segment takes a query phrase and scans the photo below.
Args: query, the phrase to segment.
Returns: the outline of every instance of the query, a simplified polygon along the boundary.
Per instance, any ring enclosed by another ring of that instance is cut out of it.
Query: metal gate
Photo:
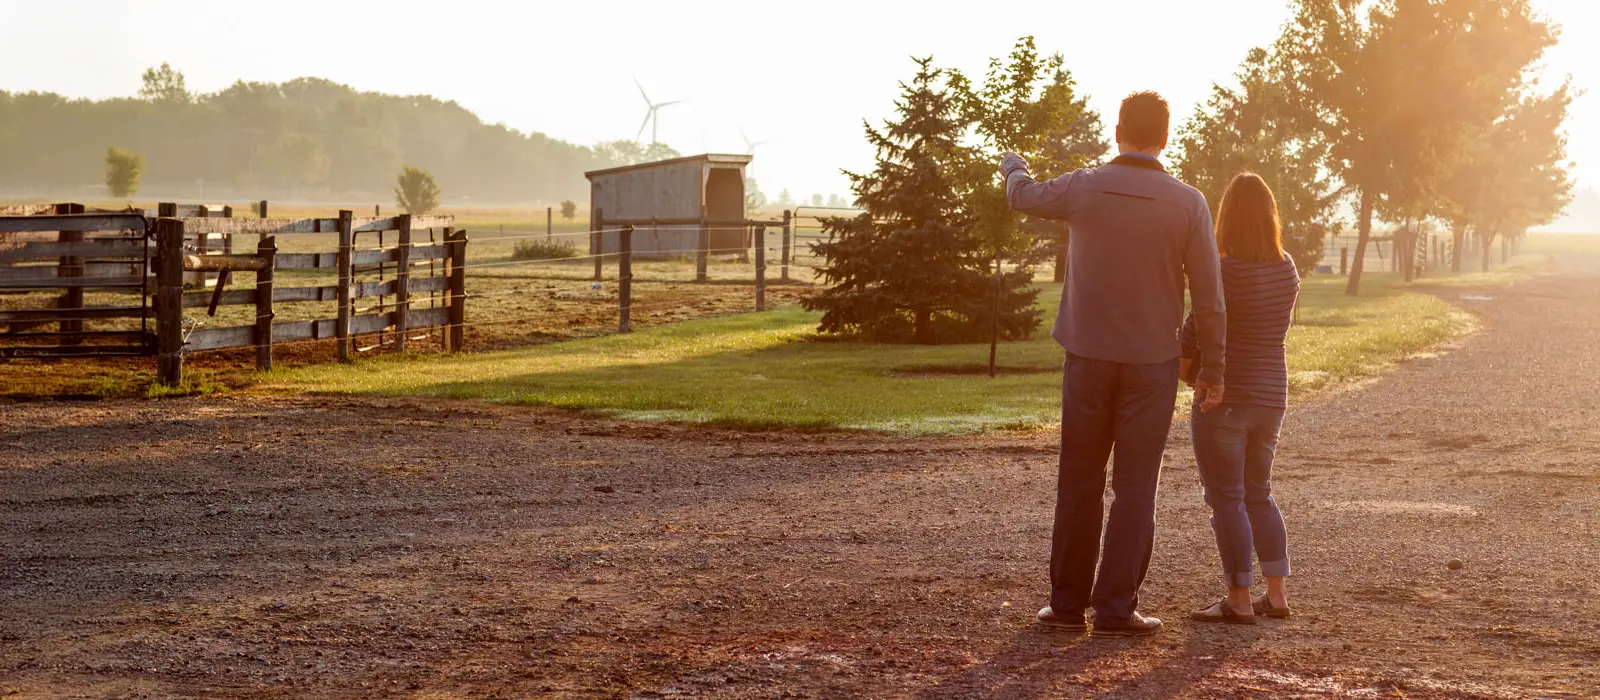
[[[82,204],[55,205],[53,213],[28,216],[0,216],[0,358],[145,356],[155,354],[153,314],[150,307],[152,247],[147,219],[139,213],[83,213]]]

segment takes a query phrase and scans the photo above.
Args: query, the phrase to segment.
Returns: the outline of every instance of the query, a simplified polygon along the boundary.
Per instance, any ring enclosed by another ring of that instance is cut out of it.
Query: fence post
[[[157,318],[157,357],[158,383],[174,388],[181,384],[183,371],[183,262],[184,226],[180,220],[166,218],[157,220],[155,230],[157,242],[156,267],[157,285],[155,303]]]
[[[464,344],[466,257],[467,234],[465,230],[457,231],[452,227],[445,227],[445,237],[449,250],[448,266],[450,298],[448,310],[447,348],[452,352],[462,352]]]
[[[410,266],[410,256],[412,244],[412,215],[406,214],[397,218],[397,248],[396,252],[397,264],[395,282],[395,306],[393,316],[395,331],[395,350],[403,353],[406,349],[410,296],[409,290]]]
[[[619,259],[618,288],[619,310],[619,333],[631,333],[631,262],[633,225],[629,224],[622,227],[619,233]]]
[[[1348,246],[1341,248],[1340,267],[1339,275],[1344,276],[1348,275],[1349,251]]]
[[[553,207],[547,207],[547,224],[546,229],[547,237],[547,241],[553,238]]]
[[[591,252],[593,256],[594,272],[593,279],[598,282],[602,280],[603,270],[603,251],[604,241],[603,210],[596,209],[591,223],[593,230],[591,234]]]
[[[353,212],[349,210],[340,210],[338,220],[338,245],[337,264],[338,286],[337,290],[336,351],[338,361],[347,363],[351,361],[350,355],[351,339],[351,285],[353,269]]]
[[[75,278],[85,276],[85,262],[82,256],[64,256],[59,259],[58,268],[58,276],[65,278]],[[80,345],[83,341],[83,335],[64,335],[84,331],[84,325],[82,320],[75,318],[59,322],[59,331],[64,334],[60,341],[61,345]],[[75,311],[84,308],[84,287],[75,286],[66,288],[60,304],[61,308]],[[82,214],[84,209],[83,204],[71,203],[57,203],[54,212],[61,215]],[[64,231],[58,233],[58,241],[64,243],[82,242],[85,238],[85,233]],[[77,314],[69,312],[63,316],[76,316]]]
[[[258,243],[257,256],[263,259],[263,267],[256,274],[255,304],[256,314],[255,330],[253,342],[256,346],[256,366],[258,371],[271,371],[272,364],[273,324],[274,320],[273,299],[275,259],[276,250],[275,236],[268,235],[262,237]]]
[[[781,274],[781,281],[786,283],[790,281],[790,267],[792,258],[793,224],[792,210],[785,210],[783,214],[782,235],[780,254]]]
[[[260,200],[258,207],[258,212],[259,218],[268,218],[268,200]]]
[[[765,225],[758,225],[755,229],[755,306],[757,312],[766,310],[766,252],[765,248],[766,230]]]
[[[698,229],[696,249],[696,282],[704,282],[708,280],[708,259],[710,232],[703,208]]]
[[[232,254],[234,251],[234,233],[226,233],[224,236],[224,248],[223,252],[226,254]],[[222,210],[222,218],[233,218],[233,210],[231,205],[225,205]],[[226,275],[226,271],[222,274]]]

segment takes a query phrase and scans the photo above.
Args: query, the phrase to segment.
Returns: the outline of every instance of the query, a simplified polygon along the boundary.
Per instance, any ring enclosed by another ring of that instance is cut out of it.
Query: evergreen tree
[[[929,59],[917,59],[918,71],[897,102],[898,121],[887,121],[880,130],[866,124],[866,136],[877,152],[877,166],[868,174],[847,173],[864,214],[855,218],[835,218],[824,221],[829,240],[813,245],[813,251],[826,261],[818,270],[830,287],[803,302],[807,309],[823,311],[820,331],[827,333],[855,332],[875,341],[930,343],[976,341],[986,338],[993,322],[1004,339],[1024,338],[1040,324],[1041,313],[1033,306],[1037,292],[1028,285],[1031,271],[1013,270],[996,283],[990,253],[965,205],[960,175],[975,155],[959,143],[972,124],[960,110],[944,75]]]

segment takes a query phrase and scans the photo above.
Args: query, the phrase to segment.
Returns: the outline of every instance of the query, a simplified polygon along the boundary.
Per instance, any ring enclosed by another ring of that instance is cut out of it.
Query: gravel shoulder
[[[1170,627],[1152,640],[1116,641],[1040,632],[1030,621],[1044,599],[1056,438],[1049,432],[992,437],[908,440],[847,434],[751,433],[611,422],[546,411],[459,403],[243,395],[164,401],[0,405],[0,693],[21,697],[813,697],[1374,697],[1587,697],[1600,679],[1600,353],[1600,263],[1589,259],[1513,288],[1439,292],[1483,317],[1484,331],[1447,352],[1405,363],[1380,379],[1307,402],[1290,411],[1275,485],[1292,533],[1294,619],[1240,630],[1189,624],[1184,615],[1219,595],[1220,575],[1184,427],[1175,428],[1162,488],[1157,551],[1143,605]]]

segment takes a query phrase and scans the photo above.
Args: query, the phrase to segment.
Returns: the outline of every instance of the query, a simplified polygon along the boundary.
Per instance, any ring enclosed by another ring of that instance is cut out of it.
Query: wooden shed
[[[710,254],[730,254],[749,250],[748,231],[741,223],[745,212],[745,169],[752,157],[748,155],[706,154],[587,172],[585,176],[591,182],[591,221],[601,223],[596,228],[611,228],[623,224],[634,224],[633,255],[647,257],[692,257],[703,245]],[[619,246],[616,232],[597,237],[591,244],[591,254],[616,252]],[[652,227],[651,221],[671,222]]]

